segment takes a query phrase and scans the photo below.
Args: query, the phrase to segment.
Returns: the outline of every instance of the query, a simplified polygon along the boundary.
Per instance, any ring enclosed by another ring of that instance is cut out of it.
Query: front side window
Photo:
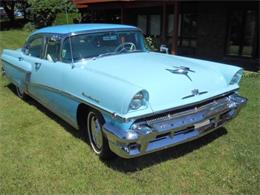
[[[67,62],[75,61],[79,61],[79,60],[108,55],[115,55],[125,53],[136,52],[140,52],[145,51],[144,42],[143,37],[141,32],[137,31],[119,31],[117,32],[103,32],[84,34],[69,37],[64,40],[63,45],[61,52],[61,57],[63,62]]]
[[[31,56],[40,58],[42,54],[43,46],[44,40],[43,42],[43,37],[37,37],[39,38],[32,39],[27,45],[25,49],[25,54]]]

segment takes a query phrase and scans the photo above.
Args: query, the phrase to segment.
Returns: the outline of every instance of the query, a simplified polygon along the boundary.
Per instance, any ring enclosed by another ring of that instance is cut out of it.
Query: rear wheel
[[[87,125],[88,139],[91,147],[96,154],[102,159],[110,159],[113,155],[113,154],[110,149],[108,143],[108,141],[104,135],[102,129],[103,123],[104,125],[104,120],[100,113],[96,112],[98,111],[90,110],[87,116]]]
[[[27,96],[24,91],[25,90],[20,87],[16,86],[16,92],[18,97],[24,100],[28,97]]]

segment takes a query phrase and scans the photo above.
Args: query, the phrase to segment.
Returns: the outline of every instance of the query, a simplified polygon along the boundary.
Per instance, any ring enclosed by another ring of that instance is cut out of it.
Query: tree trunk
[[[13,23],[15,18],[14,13],[15,1],[11,0],[12,1],[3,1],[1,2],[6,13],[8,17],[11,22],[12,23]]]

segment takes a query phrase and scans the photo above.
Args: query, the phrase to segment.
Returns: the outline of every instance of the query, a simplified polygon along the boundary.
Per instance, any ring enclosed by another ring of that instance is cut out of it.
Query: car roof
[[[128,25],[112,24],[99,24],[95,23],[95,24],[90,23],[88,24],[74,24],[62,25],[47,27],[40,29],[32,33],[32,35],[35,34],[48,33],[63,34],[67,34],[81,32],[86,31],[99,31],[104,30],[119,29],[137,29],[136,27]]]

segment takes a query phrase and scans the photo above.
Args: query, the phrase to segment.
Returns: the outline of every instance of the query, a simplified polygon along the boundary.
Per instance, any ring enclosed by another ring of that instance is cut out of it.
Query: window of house
[[[250,57],[254,57],[253,56],[255,52],[256,36],[256,20],[257,18],[256,11],[252,10],[235,10],[231,12],[229,19],[228,35],[226,45],[226,54],[230,56]]]
[[[179,46],[186,47],[190,47],[195,48],[197,43],[196,37],[197,33],[197,15],[192,13],[185,13],[181,15],[181,31],[179,39]]]
[[[139,28],[144,32],[142,33],[147,34],[147,16],[145,15],[138,15],[137,22],[138,29]]]
[[[153,14],[151,15],[138,15],[137,18],[137,26],[142,30],[145,35],[152,36],[160,36],[161,28],[161,19],[159,14]]]
[[[168,33],[167,31],[168,36],[172,36],[173,32],[174,17],[174,14],[169,14],[168,17]]]
[[[150,35],[159,36],[160,34],[160,30],[161,24],[160,15],[150,15],[150,20],[149,25],[150,33],[149,33]]]
[[[189,13],[185,13],[183,14],[179,14],[179,18],[178,37],[178,46],[183,47],[188,47],[195,48],[196,46],[197,40],[196,42],[197,26],[197,15],[195,14]],[[174,21],[174,14],[169,14],[168,17],[168,37],[170,41],[170,39],[173,33]]]

